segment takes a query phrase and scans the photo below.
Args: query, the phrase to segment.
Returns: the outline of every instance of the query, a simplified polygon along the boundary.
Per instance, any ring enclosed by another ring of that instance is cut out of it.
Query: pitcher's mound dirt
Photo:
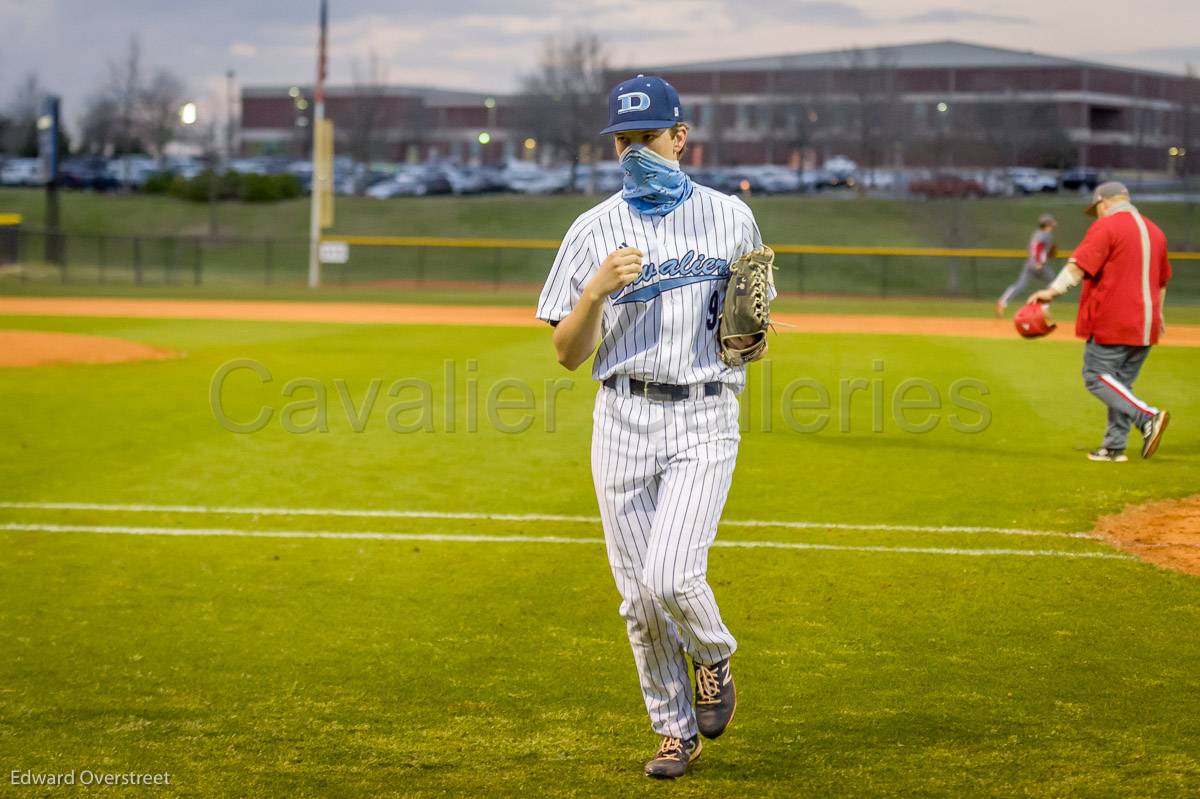
[[[1151,503],[1127,508],[1119,514],[1103,517],[1097,523],[1096,532],[1104,536],[1120,549],[1160,566],[1200,576],[1200,494],[1189,498]]]
[[[0,330],[0,367],[25,367],[56,364],[90,364],[113,363],[174,357],[174,353],[123,339],[55,332]]]

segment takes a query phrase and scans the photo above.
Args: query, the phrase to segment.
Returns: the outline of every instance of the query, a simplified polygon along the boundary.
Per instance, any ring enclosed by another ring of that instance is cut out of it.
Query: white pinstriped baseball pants
[[[592,446],[592,470],[611,568],[622,599],[619,611],[625,620],[651,725],[658,734],[689,739],[697,733],[687,658],[709,666],[731,656],[737,643],[723,622],[706,578],[707,558],[729,490],[740,438],[738,400],[728,388],[716,396],[665,403],[629,395],[623,379],[619,390],[601,387],[596,397]]]

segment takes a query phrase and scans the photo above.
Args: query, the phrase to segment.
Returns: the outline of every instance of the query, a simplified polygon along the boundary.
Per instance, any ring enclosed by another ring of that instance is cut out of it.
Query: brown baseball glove
[[[731,272],[718,328],[719,357],[727,366],[736,367],[763,357],[767,349],[767,332],[770,322],[769,309],[771,288],[773,284],[774,253],[769,247],[763,246],[740,257],[729,267]]]

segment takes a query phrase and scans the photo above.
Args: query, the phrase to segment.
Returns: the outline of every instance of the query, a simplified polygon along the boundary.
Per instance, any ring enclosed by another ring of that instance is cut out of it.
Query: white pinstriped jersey
[[[763,243],[751,209],[738,198],[695,184],[691,197],[662,217],[639,214],[617,193],[578,217],[566,234],[542,292],[536,316],[553,324],[566,317],[578,302],[585,285],[608,254],[625,246],[638,248],[644,255],[642,273],[633,283],[610,297],[603,310],[602,335],[591,373],[599,381],[617,374],[660,383],[689,384],[720,381],[739,392],[745,385],[745,367],[727,368],[718,357],[716,324],[723,303],[730,263]]]

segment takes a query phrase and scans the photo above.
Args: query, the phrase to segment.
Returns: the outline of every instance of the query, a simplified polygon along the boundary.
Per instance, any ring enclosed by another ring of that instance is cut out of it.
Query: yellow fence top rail
[[[375,246],[415,247],[491,248],[500,249],[557,249],[561,244],[556,240],[532,239],[470,238],[387,236],[345,235],[325,234],[321,241],[341,241],[351,245]]]
[[[905,247],[867,247],[816,245],[781,244],[772,246],[777,254],[845,255],[868,256],[988,258],[1025,259],[1028,251],[1020,249]],[[360,246],[471,248],[554,250],[561,246],[558,240],[538,239],[470,238],[396,236],[347,235],[342,236],[326,233],[321,241],[337,241]],[[1200,260],[1200,252],[1171,252],[1168,257],[1177,260]],[[1056,257],[1064,259],[1070,256],[1070,250],[1059,250]]]
[[[10,226],[22,224],[23,215],[12,213],[0,213],[0,226]]]

